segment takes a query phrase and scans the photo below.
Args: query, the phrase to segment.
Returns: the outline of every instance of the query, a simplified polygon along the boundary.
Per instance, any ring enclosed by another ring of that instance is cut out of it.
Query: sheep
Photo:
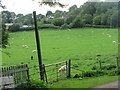
[[[113,43],[118,43],[115,41],[113,41]]]
[[[68,66],[67,67],[66,69],[66,65],[63,66],[57,71],[60,72],[67,70]]]
[[[28,45],[22,45],[23,48],[29,48]]]
[[[32,53],[36,53],[37,51],[38,50],[33,50]]]

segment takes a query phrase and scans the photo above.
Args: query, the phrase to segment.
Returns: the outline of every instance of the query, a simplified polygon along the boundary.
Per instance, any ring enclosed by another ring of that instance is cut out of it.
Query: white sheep
[[[67,70],[68,66],[66,68],[66,65],[63,66],[57,71],[60,72]]]
[[[115,41],[113,41],[113,43],[118,43]]]
[[[28,45],[22,45],[23,48],[29,48]]]
[[[33,50],[32,53],[36,53],[37,51],[38,50]]]

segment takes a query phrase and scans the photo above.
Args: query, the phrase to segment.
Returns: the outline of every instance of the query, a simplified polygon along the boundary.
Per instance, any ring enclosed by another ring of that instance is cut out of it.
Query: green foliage
[[[81,76],[85,77],[89,77],[98,76],[102,76],[106,74],[104,71],[98,70],[91,70],[83,72],[83,75]]]
[[[8,30],[12,32],[20,31],[20,26],[18,24],[14,24],[10,26],[9,26]]]
[[[71,15],[73,16],[69,16],[66,20],[65,23],[69,24],[75,19],[76,15]]]
[[[57,26],[56,26],[52,24],[41,24],[37,27],[40,29],[59,29],[61,27]]]
[[[69,12],[74,11],[74,10],[78,8],[76,7],[78,6],[74,5],[69,8]]]
[[[70,24],[70,28],[80,28],[84,26],[85,25],[84,21],[80,18],[82,16],[77,16],[74,21]]]
[[[101,16],[97,16],[93,18],[93,24],[97,25],[101,25]]]
[[[64,23],[64,19],[60,18],[57,18],[53,19],[53,24],[56,26],[62,26]]]
[[[69,24],[68,26],[66,23],[62,25],[61,28],[62,29],[68,29],[69,28]]]
[[[15,88],[16,89],[24,90],[29,89],[37,89],[44,88],[48,88],[48,86],[45,82],[41,81],[30,81],[27,83],[22,84]]]
[[[47,10],[46,17],[50,17],[48,16],[52,15],[52,11],[48,11]]]
[[[2,28],[1,30],[0,28],[0,32],[2,32],[2,47],[5,48],[7,47],[8,43],[9,34],[7,30],[4,29],[6,28]]]
[[[34,30],[34,27],[30,26],[28,27],[22,27],[18,30],[21,31],[27,31]]]

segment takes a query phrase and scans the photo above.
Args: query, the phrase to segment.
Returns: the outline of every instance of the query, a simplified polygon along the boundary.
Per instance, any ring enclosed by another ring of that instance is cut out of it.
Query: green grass
[[[117,35],[117,29],[94,29],[90,28],[84,29],[84,28],[82,29],[72,29],[71,31],[65,30],[60,30],[62,31],[56,30],[58,31],[52,30],[44,30],[40,31],[41,47],[42,56],[43,60],[43,63],[47,64],[56,63],[60,61],[62,61],[70,59],[74,60],[78,59],[82,59],[83,57],[92,56],[94,57],[95,56],[98,54],[105,55],[110,55],[117,54],[117,44],[112,43],[112,41],[117,41],[118,36]],[[30,32],[22,32],[10,33],[10,40],[9,38],[10,46],[9,48],[3,50],[4,52],[8,52],[10,53],[10,57],[4,53],[3,54],[3,64],[17,64],[23,62],[27,63],[30,62],[37,64],[37,55],[36,53],[32,54],[32,50],[36,49],[36,45],[34,32],[32,31],[28,31]],[[35,60],[31,62],[30,58],[31,54],[32,56],[33,54]],[[29,47],[28,49],[24,48],[22,48],[22,45],[28,45]],[[108,37],[107,34],[111,34],[112,36],[113,37]],[[81,61],[85,61],[83,60],[78,60]]]
[[[112,41],[118,41],[118,30],[116,29],[107,29],[87,28],[81,28],[81,29],[61,30],[42,30],[38,32],[40,33],[41,47],[42,59],[44,64],[50,64],[57,63],[63,61],[65,61],[71,59],[72,61],[72,66],[74,66],[82,70],[91,70],[92,67],[95,66],[99,67],[98,59],[102,61],[102,66],[109,65],[115,65],[117,64],[116,59],[116,57],[118,53],[118,44],[116,43],[112,43]],[[34,31],[22,31],[24,32],[20,32],[10,33],[10,37],[9,40],[10,46],[5,49],[3,49],[2,58],[2,66],[18,65],[22,63],[28,64],[30,67],[36,65],[38,65],[37,54],[38,53],[32,53],[32,50],[35,50],[36,48],[35,34]],[[77,70],[72,69],[72,76],[77,73],[82,73],[79,71],[75,71]],[[35,68],[29,72],[34,73],[36,72],[36,68]],[[23,48],[22,45],[27,45],[30,47],[28,48]],[[30,60],[30,56],[34,56],[34,60]],[[96,55],[102,55],[101,57],[97,58]],[[52,67],[54,68],[52,69],[51,67],[49,70],[53,71],[53,69],[57,67]],[[38,75],[35,75],[34,78],[39,77],[39,73]],[[108,37],[108,35],[109,34],[113,37]]]
[[[113,82],[118,80],[118,76],[103,76],[99,77],[95,77],[89,78],[84,78],[81,80],[77,78],[73,78],[62,81],[60,81],[51,85],[52,88],[92,88],[100,85],[110,83],[108,82]]]

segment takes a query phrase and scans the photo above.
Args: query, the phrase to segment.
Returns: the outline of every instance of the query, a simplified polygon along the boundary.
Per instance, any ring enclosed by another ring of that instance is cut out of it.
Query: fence
[[[29,66],[26,64],[25,65],[13,66],[2,68],[0,70],[1,71],[0,74],[0,81],[3,81],[0,83],[0,87],[1,89],[4,88],[2,89],[7,88],[14,88],[23,83],[27,83],[25,82],[32,80],[30,81],[35,80],[39,80],[41,79],[40,74],[43,73],[43,79],[46,83],[50,83],[65,79],[67,78],[65,77],[70,77],[70,63],[71,60],[68,61],[70,62],[67,61],[57,63],[53,64],[45,65],[43,63],[42,67],[42,71],[39,70],[40,65],[31,67],[27,67]],[[58,71],[60,67],[61,69],[61,66],[65,66],[67,68],[63,70],[64,71],[58,72]]]
[[[0,81],[3,81],[0,83],[0,87],[1,89],[4,88],[2,89],[7,88],[14,88],[21,84],[21,83],[25,83],[29,80],[29,76],[28,65],[26,64],[24,65],[17,66],[13,66],[2,68],[0,69],[1,73],[0,71]]]
[[[39,64],[38,66],[29,67],[29,70],[31,74],[28,76],[32,79],[30,80],[40,80],[40,73],[43,73],[44,82],[45,81],[48,83],[50,83],[58,81],[67,78],[65,77],[70,77],[70,59],[68,63],[68,61],[65,61],[53,64],[45,65],[43,63],[42,68],[43,68],[41,72],[39,70],[39,66],[40,68]],[[65,66],[66,64],[66,69],[60,72],[58,72],[58,71],[61,66]]]

